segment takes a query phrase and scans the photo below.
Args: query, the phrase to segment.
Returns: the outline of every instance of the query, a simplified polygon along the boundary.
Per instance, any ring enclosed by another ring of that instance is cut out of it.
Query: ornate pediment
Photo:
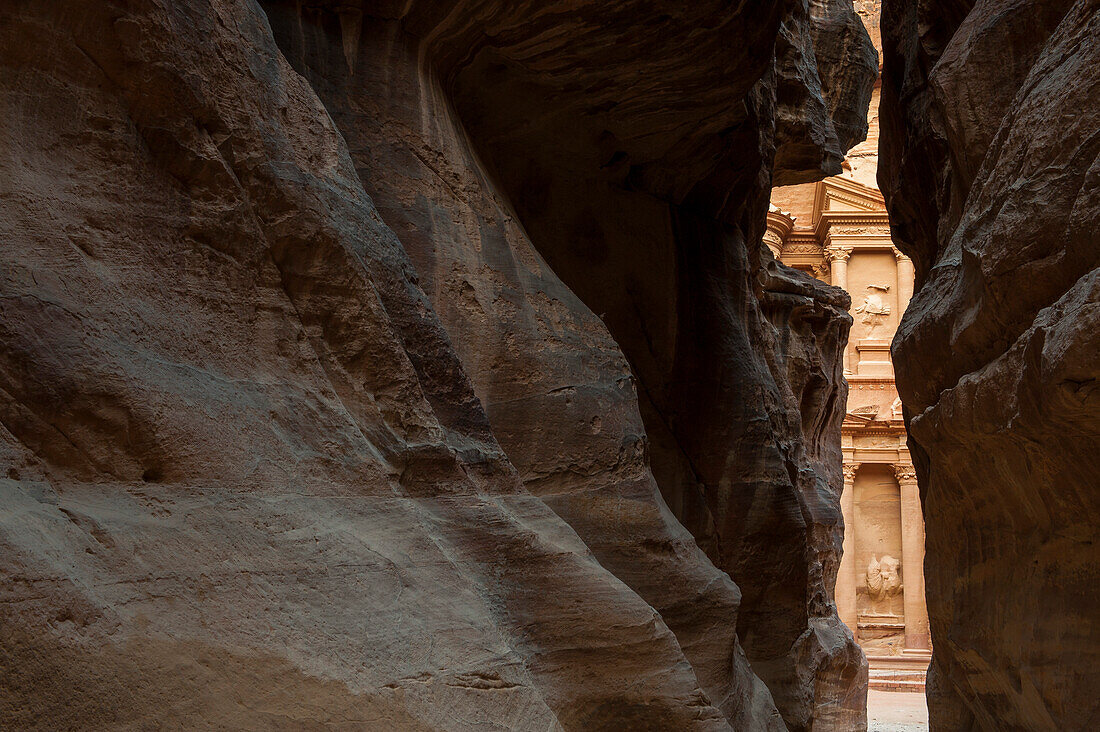
[[[885,203],[881,193],[877,190],[849,178],[838,176],[820,181],[817,193],[816,210],[821,211],[885,211]]]

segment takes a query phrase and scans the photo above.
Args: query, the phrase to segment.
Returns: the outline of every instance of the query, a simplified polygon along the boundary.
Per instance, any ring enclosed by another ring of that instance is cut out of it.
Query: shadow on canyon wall
[[[849,0],[755,3],[422,1],[18,0],[0,8],[0,338],[0,647],[0,719],[11,728],[182,726],[266,729],[865,729],[866,663],[831,600],[841,547],[839,426],[847,393],[839,357],[850,325],[847,294],[776,263],[761,242],[770,187],[835,175],[846,151],[863,138],[877,59]],[[1095,665],[1072,672],[1099,647],[1088,601],[1095,585],[1095,360],[1095,107],[1069,114],[1067,88],[1095,101],[1096,3],[1004,11],[916,2],[885,3],[884,182],[899,245],[918,262],[921,287],[894,345],[928,507],[930,602],[935,640],[933,719],[941,728],[1088,726]],[[949,536],[966,537],[966,552],[945,552]],[[1018,49],[1010,65],[993,61],[1003,47]]]

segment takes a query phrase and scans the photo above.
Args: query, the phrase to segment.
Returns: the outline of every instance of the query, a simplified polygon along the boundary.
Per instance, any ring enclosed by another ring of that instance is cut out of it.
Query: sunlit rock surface
[[[889,205],[894,241],[916,261],[918,290],[892,344],[897,383],[909,417],[910,446],[923,490],[927,532],[926,583],[934,652],[929,681],[930,720],[935,729],[1091,730],[1100,726],[1100,548],[1100,450],[1100,191],[1100,10],[1096,2],[927,2],[884,0],[882,12],[884,55],[879,182]]]
[[[774,173],[797,181],[837,172],[844,150],[862,138],[874,56],[848,2],[726,3],[362,3],[133,0],[103,3],[11,3],[0,9],[0,263],[0,547],[0,720],[8,727],[222,726],[242,728],[511,729],[861,729],[867,670],[829,598],[839,556],[839,426],[844,395],[838,356],[849,324],[845,294],[778,266],[759,243],[777,148],[792,150]]]

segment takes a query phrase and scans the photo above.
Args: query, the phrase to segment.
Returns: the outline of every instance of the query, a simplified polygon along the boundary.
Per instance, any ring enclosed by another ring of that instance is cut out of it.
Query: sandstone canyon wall
[[[845,150],[863,137],[875,56],[849,2],[705,3],[290,2],[122,0],[100,3],[14,1],[0,8],[0,243],[0,547],[0,719],[7,728],[211,726],[274,729],[862,729],[866,666],[830,599],[840,550],[838,433],[845,395],[839,355],[848,331],[847,295],[775,263],[760,242],[772,177],[795,183],[837,172]]]
[[[895,244],[916,262],[918,289],[892,343],[898,384],[909,422],[909,442],[922,490],[927,529],[926,584],[934,652],[928,681],[932,728],[946,730],[1093,730],[1100,727],[1100,450],[1100,132],[1100,3],[1090,0],[999,2],[884,0],[882,10],[884,57],[879,181],[889,206]]]

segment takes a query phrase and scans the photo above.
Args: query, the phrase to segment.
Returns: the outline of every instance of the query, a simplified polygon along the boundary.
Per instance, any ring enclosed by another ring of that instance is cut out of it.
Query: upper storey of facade
[[[778,260],[848,291],[852,298],[853,324],[844,358],[845,374],[851,386],[844,435],[846,459],[853,459],[854,431],[869,439],[873,433],[889,434],[897,448],[887,451],[872,462],[890,462],[909,459],[903,448],[901,412],[888,349],[913,292],[913,262],[892,245],[884,200],[876,185],[877,166],[879,85],[875,86],[869,111],[867,139],[849,151],[842,174],[814,183],[774,189],[765,242]],[[877,0],[862,0],[855,4],[878,48],[879,4]]]

